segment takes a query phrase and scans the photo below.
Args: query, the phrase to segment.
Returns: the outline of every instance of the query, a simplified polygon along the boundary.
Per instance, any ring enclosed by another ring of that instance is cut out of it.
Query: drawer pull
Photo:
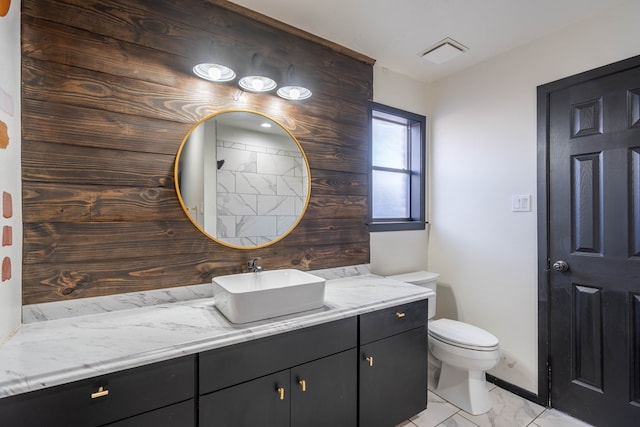
[[[285,388],[283,387],[278,387],[277,390],[279,396],[279,400],[284,400],[285,396]]]
[[[402,318],[406,316],[407,315],[403,312],[396,312],[395,314],[397,318]]]
[[[301,390],[302,392],[306,392],[306,381],[304,380],[299,380],[299,383],[301,387]]]
[[[109,390],[104,389],[104,387],[100,386],[97,392],[91,394],[91,398],[94,399],[106,396],[109,394]]]
[[[369,356],[364,359],[368,362],[368,363],[370,367],[373,367],[374,363],[374,361],[373,356]]]

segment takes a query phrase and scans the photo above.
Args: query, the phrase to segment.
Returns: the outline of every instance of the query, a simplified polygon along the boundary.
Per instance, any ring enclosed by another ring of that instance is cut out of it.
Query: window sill
[[[425,230],[426,226],[426,221],[400,221],[398,222],[372,222],[368,223],[369,232],[399,231],[418,230]]]

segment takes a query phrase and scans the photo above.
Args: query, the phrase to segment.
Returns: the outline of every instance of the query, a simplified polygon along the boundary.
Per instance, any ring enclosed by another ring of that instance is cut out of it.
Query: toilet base
[[[438,382],[435,392],[441,397],[456,406],[472,415],[479,415],[488,412],[492,407],[492,401],[486,386],[486,379],[484,371],[471,371],[455,367],[443,362],[441,368],[440,376]]]

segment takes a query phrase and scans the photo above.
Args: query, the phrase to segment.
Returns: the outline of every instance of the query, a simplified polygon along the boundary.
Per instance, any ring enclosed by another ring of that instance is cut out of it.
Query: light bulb
[[[309,89],[301,86],[285,86],[280,88],[277,92],[278,96],[288,100],[294,100],[294,101],[307,99],[307,98],[311,97],[312,93]]]
[[[205,63],[201,63],[194,66],[193,71],[197,76],[210,81],[219,82],[225,82],[233,80],[236,76],[234,71],[230,68],[224,65],[218,64]]]
[[[275,89],[277,86],[276,82],[271,79],[267,77],[261,76],[247,76],[240,79],[239,84],[242,89],[252,92],[266,92]]]
[[[263,89],[264,85],[262,79],[258,78],[254,78],[251,84],[251,85],[254,90],[259,91]]]
[[[289,96],[292,98],[290,99],[297,100],[300,96],[300,91],[296,86],[289,91]]]
[[[209,68],[208,73],[209,76],[212,80],[217,81],[221,79],[222,74],[221,70],[217,67],[215,66],[213,66]]]

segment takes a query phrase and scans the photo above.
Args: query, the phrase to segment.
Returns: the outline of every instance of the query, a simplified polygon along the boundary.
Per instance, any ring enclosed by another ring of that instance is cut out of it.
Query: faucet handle
[[[256,257],[246,263],[248,264],[247,265],[249,272],[258,272],[262,271],[262,267],[258,265],[258,261],[262,259],[260,257]]]

